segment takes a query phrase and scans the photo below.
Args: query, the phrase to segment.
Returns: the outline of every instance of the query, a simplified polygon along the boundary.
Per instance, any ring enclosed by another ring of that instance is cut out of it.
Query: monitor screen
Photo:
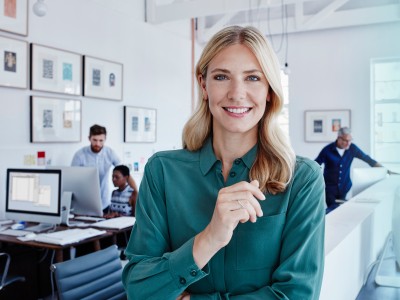
[[[60,170],[28,169],[7,169],[6,203],[5,216],[8,219],[23,221],[35,222],[53,224],[60,224],[61,220],[61,189],[62,175]]]
[[[48,166],[47,169],[57,169],[62,171],[62,180],[63,192],[65,191],[72,192],[71,208],[70,213],[75,215],[96,216],[103,216],[101,197],[100,192],[100,184],[98,170],[94,167]]]
[[[352,191],[352,197],[358,194],[375,183],[387,177],[387,169],[383,167],[370,167],[366,168],[352,168],[352,183],[353,183],[351,191]]]

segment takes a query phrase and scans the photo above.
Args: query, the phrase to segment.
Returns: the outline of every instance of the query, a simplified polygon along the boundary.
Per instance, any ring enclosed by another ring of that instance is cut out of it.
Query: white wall
[[[151,25],[144,22],[144,1],[118,0],[118,8],[113,10],[114,4],[107,0],[60,0],[44,1],[47,5],[47,16],[40,18],[34,15],[31,8],[35,1],[31,0],[29,12],[29,33],[26,37],[0,32],[1,36],[6,36],[48,46],[123,63],[124,75],[123,102],[39,92],[0,87],[0,100],[2,104],[0,115],[0,216],[4,209],[6,167],[24,167],[24,155],[34,154],[38,151],[46,151],[46,156],[52,158],[52,165],[69,165],[75,151],[89,143],[87,139],[89,127],[96,122],[107,127],[108,135],[106,144],[116,150],[119,156],[127,163],[146,160],[155,151],[181,147],[181,134],[183,126],[190,114],[191,104],[191,58],[190,21],[184,21],[163,25]],[[82,143],[33,144],[29,142],[30,116],[29,95],[40,95],[58,98],[82,99]],[[130,143],[123,143],[123,105],[157,108],[157,142],[144,144]]]
[[[400,22],[374,25],[301,33],[289,36],[289,47],[288,60],[291,71],[289,88],[290,106],[290,138],[297,154],[314,159],[326,143],[306,143],[304,136],[304,110],[351,109],[351,125],[353,133],[354,142],[366,152],[370,154],[370,132],[371,128],[370,117],[370,62],[372,58],[396,56],[400,56]],[[355,165],[364,163],[355,161]]]

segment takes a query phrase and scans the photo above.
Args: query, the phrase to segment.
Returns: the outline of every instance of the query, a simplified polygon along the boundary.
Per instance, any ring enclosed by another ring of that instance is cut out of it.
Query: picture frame
[[[124,142],[149,143],[156,142],[157,113],[156,109],[150,108],[136,107],[128,106],[124,106]]]
[[[342,110],[317,110],[305,111],[305,142],[324,142],[335,141],[337,137],[338,130],[342,127],[350,127],[351,123],[351,111],[346,109]]]
[[[81,128],[82,124],[81,101],[73,99],[61,99],[49,97],[35,96],[30,96],[30,143],[54,143],[81,142]]]
[[[31,89],[37,91],[51,92],[79,96],[82,92],[82,55],[73,52],[31,43],[31,61]]]
[[[7,32],[24,36],[28,35],[28,0],[0,0],[0,30]]]
[[[111,100],[122,101],[123,87],[123,64],[89,56],[83,56],[84,63],[83,64],[84,73],[83,96]]]
[[[25,89],[28,87],[28,43],[24,41],[6,37],[0,36],[0,47],[1,59],[2,63],[0,69],[0,86]]]

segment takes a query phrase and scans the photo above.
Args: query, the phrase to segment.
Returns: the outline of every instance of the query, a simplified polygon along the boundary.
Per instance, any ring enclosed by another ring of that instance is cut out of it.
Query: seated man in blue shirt
[[[366,154],[352,142],[351,130],[347,127],[341,127],[338,132],[338,137],[336,141],[331,143],[324,147],[315,160],[317,162],[321,165],[324,164],[325,193],[326,195],[327,213],[334,209],[338,206],[336,199],[346,200],[346,195],[352,186],[352,182],[350,176],[350,169],[353,159],[356,158],[361,159],[372,167],[382,167],[382,165]]]

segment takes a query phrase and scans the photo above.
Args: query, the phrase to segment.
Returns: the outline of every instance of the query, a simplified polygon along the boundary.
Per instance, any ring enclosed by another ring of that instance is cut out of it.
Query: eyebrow
[[[231,73],[228,69],[218,68],[211,70],[210,74],[222,72],[223,73]],[[253,70],[247,70],[242,73],[246,73],[244,74],[258,73],[262,74],[264,73],[260,70],[256,69],[251,69]]]

